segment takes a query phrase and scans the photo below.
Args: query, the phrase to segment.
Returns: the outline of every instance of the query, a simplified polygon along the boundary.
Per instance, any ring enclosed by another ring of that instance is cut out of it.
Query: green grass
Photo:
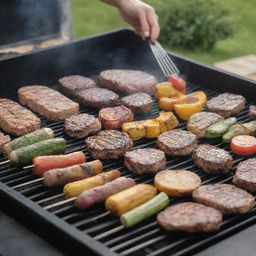
[[[203,52],[186,51],[172,48],[170,50],[185,56],[208,64],[212,64],[218,61],[240,56],[252,54],[256,54],[256,35],[255,30],[256,26],[255,9],[255,0],[222,0],[231,10],[231,14],[237,22],[237,29],[235,35],[231,38],[218,42],[216,46],[211,51]],[[97,0],[73,0],[73,16],[76,33],[76,38],[79,38],[122,27],[127,27],[127,24],[122,21],[117,10],[113,7],[104,4]],[[158,0],[146,0],[145,2],[156,5]]]

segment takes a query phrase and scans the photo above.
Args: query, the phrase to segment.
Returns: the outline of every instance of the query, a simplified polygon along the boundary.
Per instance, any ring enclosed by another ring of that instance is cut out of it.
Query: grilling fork
[[[149,40],[148,42],[150,47],[161,69],[163,73],[166,77],[168,77],[172,75],[179,75],[180,73],[179,69],[177,67],[164,49],[160,44],[160,43],[156,41],[157,42],[151,43]]]

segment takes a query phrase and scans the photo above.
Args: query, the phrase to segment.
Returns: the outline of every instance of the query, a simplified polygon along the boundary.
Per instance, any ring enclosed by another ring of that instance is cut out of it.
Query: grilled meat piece
[[[206,106],[206,108],[208,111],[216,113],[226,118],[237,114],[243,110],[245,106],[246,100],[243,96],[235,94],[227,93],[223,93],[207,101]]]
[[[63,77],[58,80],[58,81],[63,92],[67,94],[67,95],[76,96],[77,92],[78,94],[80,90],[83,90],[96,87],[96,83],[91,79],[83,76],[77,75],[71,75],[69,76]]]
[[[201,138],[205,136],[205,132],[207,127],[224,119],[222,116],[215,113],[207,112],[198,112],[200,113],[193,114],[189,119],[187,123],[187,130],[197,135],[198,138]]]
[[[151,110],[153,103],[153,101],[150,95],[146,93],[136,93],[129,95],[122,98],[121,101],[122,104],[133,111],[136,114],[143,114],[148,112]]]
[[[193,198],[196,202],[204,204],[215,208],[222,212],[225,215],[238,214],[242,214],[248,212],[252,208],[253,208],[255,204],[255,200],[253,196],[244,190],[240,189],[233,185],[227,184],[216,184],[212,185],[205,185],[201,186],[195,190],[194,190],[193,194]]]
[[[161,134],[157,139],[157,145],[166,155],[171,156],[184,156],[190,154],[197,146],[197,139],[196,135],[190,132],[181,130],[180,129],[176,129],[174,130],[168,131]]]
[[[116,105],[119,98],[119,96],[115,93],[107,89],[101,88],[89,88],[91,89],[83,90],[79,91],[76,95],[77,98],[79,102],[83,105],[90,107],[95,107],[99,108],[115,106]]]
[[[256,105],[250,105],[249,110],[249,115],[250,119],[255,120],[256,120]]]
[[[0,150],[2,151],[3,150],[3,146],[7,143],[11,141],[11,139],[9,135],[5,135],[4,133],[0,132]]]
[[[159,213],[157,217],[157,221],[165,230],[170,231],[176,231],[178,230],[191,233],[194,232],[211,232],[218,231],[222,222],[222,216],[221,212],[211,207],[208,207],[201,204],[190,202],[186,202],[174,205],[167,208],[163,211]]]
[[[133,121],[133,117],[134,117],[133,113],[129,108],[125,108],[127,107],[121,105],[121,106],[112,107],[104,108],[99,111],[99,113],[98,117],[101,122],[103,127],[108,130],[117,129],[121,128],[123,123]]]
[[[245,190],[252,192],[256,192],[256,158],[253,158],[246,160],[239,163],[236,170],[235,174],[233,177],[233,183],[237,186]]]
[[[194,161],[195,165],[196,165],[201,168],[206,172],[212,174],[222,174],[229,173],[232,167],[233,161],[232,156],[226,151],[218,147],[206,144],[202,144],[204,145],[199,145],[193,152],[192,157]]]
[[[94,159],[116,159],[123,156],[125,152],[131,150],[133,146],[133,142],[132,141],[129,137],[127,133],[121,132],[117,130],[104,130],[106,131],[101,131],[96,135],[90,137],[85,140],[85,142],[89,152]]]
[[[33,131],[34,131],[40,128],[41,122],[41,121],[34,113],[27,109],[23,107],[18,103],[8,99],[2,98],[0,100],[0,128],[7,133],[10,134],[17,136],[21,136]]]
[[[133,70],[117,69],[114,69],[110,70],[106,70],[101,72],[99,76],[99,79],[102,85],[103,86],[110,89],[128,94],[132,94],[138,92],[145,92],[151,94],[155,93],[154,92],[154,86],[157,82],[157,79],[153,76],[144,72],[140,71]]]
[[[156,173],[159,171],[163,170],[166,166],[166,160],[164,152],[160,150],[152,148],[146,148],[142,149],[138,149],[131,151],[126,152],[124,156],[125,157],[124,164],[127,168],[129,170],[134,173],[138,174],[151,173]]]
[[[79,110],[79,104],[69,99],[57,91],[50,88],[46,86],[36,85],[32,85],[34,86],[29,86],[21,87],[18,91],[19,100],[22,105],[26,105],[35,112],[40,114],[50,120],[63,120],[67,117],[76,114],[78,114]]]
[[[79,115],[74,115],[69,117],[65,119],[64,125],[65,129],[65,133],[71,137],[73,137],[82,138],[87,136],[90,134],[94,134],[101,130],[101,124],[98,118],[96,118],[92,115],[86,114],[77,114]]]

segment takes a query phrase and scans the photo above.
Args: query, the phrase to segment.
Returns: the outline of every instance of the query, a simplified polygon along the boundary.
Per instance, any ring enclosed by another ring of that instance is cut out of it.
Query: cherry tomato
[[[252,136],[246,135],[239,135],[241,136],[237,136],[232,139],[230,147],[231,147],[232,152],[238,155],[248,155],[255,154],[256,152],[256,138]]]
[[[168,82],[170,82],[174,88],[178,90],[184,94],[185,94],[186,90],[186,82],[181,78],[176,75],[170,75],[172,76],[168,77]]]

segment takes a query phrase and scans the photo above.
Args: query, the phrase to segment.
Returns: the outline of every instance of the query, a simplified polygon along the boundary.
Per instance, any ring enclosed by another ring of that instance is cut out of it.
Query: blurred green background
[[[237,29],[234,36],[219,42],[217,44],[213,49],[205,52],[197,51],[180,50],[173,48],[169,48],[167,49],[185,56],[208,64],[212,64],[218,61],[229,59],[235,57],[252,54],[256,54],[256,35],[255,31],[256,27],[256,18],[255,9],[256,0],[223,0],[222,2],[230,9],[231,15],[237,23]],[[72,3],[73,16],[76,38],[80,38],[92,35],[114,29],[129,26],[123,22],[116,8],[107,5],[97,0],[73,0]],[[155,0],[145,0],[144,2],[148,3],[157,8],[159,1]]]

